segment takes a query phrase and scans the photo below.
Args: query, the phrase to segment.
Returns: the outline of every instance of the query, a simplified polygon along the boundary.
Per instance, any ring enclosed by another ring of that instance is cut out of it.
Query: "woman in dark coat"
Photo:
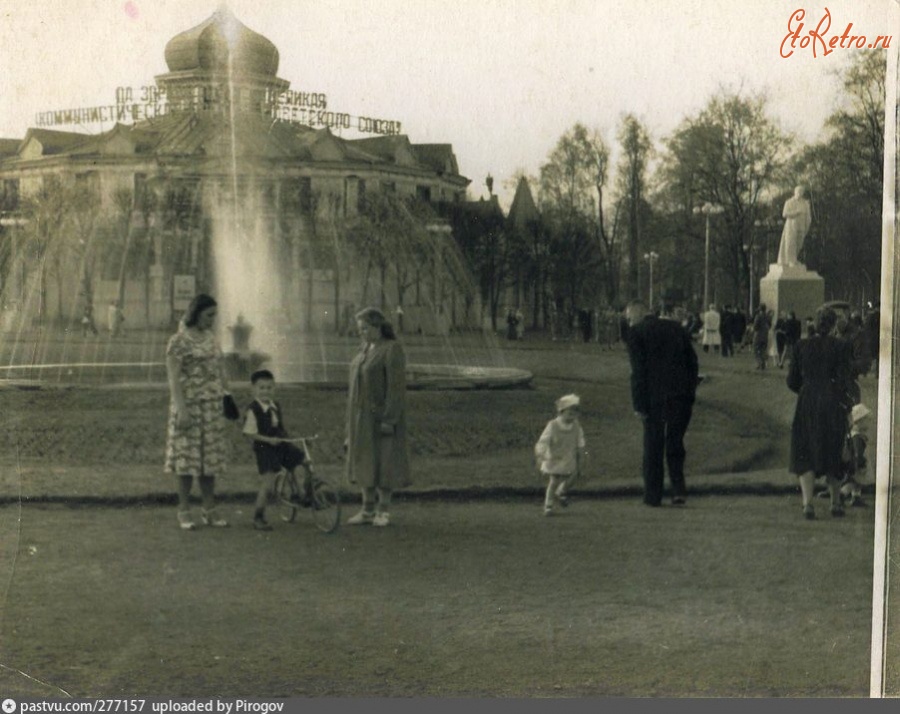
[[[774,326],[774,330],[776,345],[776,363],[779,368],[783,368],[788,342],[788,319],[783,311],[776,321]]]
[[[757,369],[764,370],[767,364],[768,340],[771,323],[767,309],[765,304],[760,304],[753,322],[753,350],[757,365]]]
[[[831,515],[843,516],[843,509],[840,499],[841,457],[848,426],[848,406],[843,387],[849,367],[849,352],[846,344],[831,334],[836,321],[835,312],[822,307],[816,314],[816,334],[801,341],[795,347],[787,379],[788,388],[799,394],[791,432],[790,471],[798,476],[801,486],[804,516],[808,519],[814,518],[813,495],[815,477],[826,476],[831,498]]]
[[[389,509],[393,490],[410,484],[405,401],[405,356],[391,325],[380,311],[374,308],[366,308],[356,315],[357,325],[364,342],[362,350],[351,363],[350,372],[347,419],[347,479],[362,489],[362,510],[347,521],[351,525],[368,524],[386,527],[389,523]]]

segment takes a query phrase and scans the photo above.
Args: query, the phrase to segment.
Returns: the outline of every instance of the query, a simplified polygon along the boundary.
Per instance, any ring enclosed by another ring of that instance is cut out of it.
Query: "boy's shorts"
[[[284,469],[291,471],[305,462],[306,458],[305,452],[294,444],[281,442],[278,446],[267,446],[263,449],[255,451],[259,474],[264,475],[270,473],[276,473]]]

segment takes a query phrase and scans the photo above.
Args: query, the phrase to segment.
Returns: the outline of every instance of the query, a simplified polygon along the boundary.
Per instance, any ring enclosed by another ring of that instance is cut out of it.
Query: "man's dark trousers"
[[[688,397],[673,396],[668,398],[662,406],[652,408],[650,412],[643,420],[644,435],[643,458],[644,502],[650,505],[657,505],[661,504],[664,482],[664,459],[668,469],[674,497],[684,497],[686,492],[684,469],[685,454],[684,437],[692,416],[693,400]]]

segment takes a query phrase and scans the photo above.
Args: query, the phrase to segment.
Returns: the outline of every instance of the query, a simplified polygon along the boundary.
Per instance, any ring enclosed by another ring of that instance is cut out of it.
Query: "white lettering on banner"
[[[137,122],[160,117],[176,111],[221,111],[224,105],[224,96],[215,86],[199,87],[163,87],[148,85],[139,87],[117,87],[115,91],[115,104],[101,106],[40,112],[35,115],[35,126],[42,127],[59,125],[120,122]],[[279,93],[267,88],[261,95],[261,100],[251,105],[252,96],[243,91],[238,109],[244,112],[257,111],[274,120],[314,127],[325,127],[343,129],[355,129],[361,132],[385,135],[401,134],[401,122],[365,117],[353,117],[348,113],[328,111],[328,99],[324,93],[287,90]]]
[[[377,119],[366,117],[358,117],[358,129],[363,132],[387,135],[401,134],[401,123],[396,121],[392,121]]]
[[[279,94],[272,102],[270,94],[270,103],[281,105],[286,105],[319,109],[327,109],[327,99],[325,94],[294,91],[289,90]]]

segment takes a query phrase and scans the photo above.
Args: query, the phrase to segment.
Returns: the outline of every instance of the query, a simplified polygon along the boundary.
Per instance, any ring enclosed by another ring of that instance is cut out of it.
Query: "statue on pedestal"
[[[811,214],[809,201],[805,197],[805,189],[801,186],[796,186],[793,197],[785,203],[782,214],[785,222],[776,264],[787,266],[793,266],[802,265],[798,257],[811,223]]]

